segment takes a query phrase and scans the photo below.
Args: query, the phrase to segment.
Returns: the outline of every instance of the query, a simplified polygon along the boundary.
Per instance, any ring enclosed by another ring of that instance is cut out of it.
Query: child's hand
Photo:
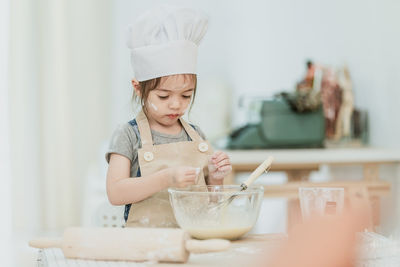
[[[230,161],[230,160],[227,154],[221,151],[216,151],[210,158],[208,164],[209,175],[209,179],[219,180],[223,180],[225,176],[226,176],[231,172],[232,168]]]
[[[196,184],[197,177],[199,172],[199,168],[195,168],[186,166],[180,166],[182,167],[178,167],[170,168],[170,173],[169,186],[172,187],[176,187],[181,188]]]

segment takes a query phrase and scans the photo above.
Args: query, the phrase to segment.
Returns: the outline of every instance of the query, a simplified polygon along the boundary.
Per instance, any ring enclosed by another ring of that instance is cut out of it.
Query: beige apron
[[[183,166],[200,167],[200,171],[197,184],[205,185],[204,171],[207,171],[208,158],[212,153],[212,147],[208,142],[203,140],[197,132],[187,123],[182,118],[180,121],[184,129],[190,137],[192,141],[186,141],[157,145],[153,145],[153,142],[150,127],[146,116],[141,110],[136,119],[142,144],[142,148],[138,150],[138,157],[141,176],[147,176],[168,167]],[[136,203],[131,206],[126,224],[127,227],[178,227],[172,209],[169,199],[168,190],[163,190],[148,198]]]

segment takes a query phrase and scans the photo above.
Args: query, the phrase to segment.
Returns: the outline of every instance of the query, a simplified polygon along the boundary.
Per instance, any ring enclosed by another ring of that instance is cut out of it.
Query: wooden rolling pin
[[[188,260],[190,253],[202,253],[222,251],[230,248],[230,241],[221,239],[199,240],[190,239],[190,235],[182,229],[174,228],[94,228],[72,227],[65,230],[62,239],[57,239],[41,238],[29,241],[29,246],[37,248],[61,248],[66,258],[74,258],[96,260],[140,261],[179,262],[185,263]]]

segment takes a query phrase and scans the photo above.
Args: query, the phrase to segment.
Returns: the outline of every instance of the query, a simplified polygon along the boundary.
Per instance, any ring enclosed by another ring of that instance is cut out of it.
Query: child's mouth
[[[178,117],[180,115],[178,114],[170,114],[166,116],[170,118],[170,119],[174,119]]]

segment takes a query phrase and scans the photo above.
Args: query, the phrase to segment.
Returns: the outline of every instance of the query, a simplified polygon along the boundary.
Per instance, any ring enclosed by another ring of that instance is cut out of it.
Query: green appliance
[[[325,121],[323,113],[322,106],[315,111],[300,113],[293,110],[285,100],[280,98],[269,100],[263,100],[260,113],[260,122],[256,124],[249,124],[232,132],[229,138],[227,148],[232,149],[252,149],[275,148],[302,148],[323,147],[325,135]]]

